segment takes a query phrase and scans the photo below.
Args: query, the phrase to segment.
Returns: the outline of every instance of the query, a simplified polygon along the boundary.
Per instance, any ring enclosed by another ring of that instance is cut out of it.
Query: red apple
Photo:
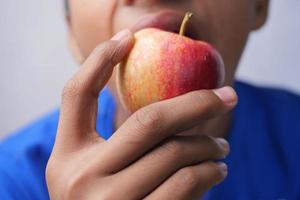
[[[130,111],[133,112],[142,107],[155,102],[175,97],[195,90],[208,89],[212,89],[220,87],[223,83],[224,79],[224,66],[223,61],[220,55],[210,44],[200,41],[193,40],[187,37],[174,33],[168,32],[154,28],[148,28],[139,31],[135,35],[135,44],[132,50],[125,60],[119,64],[117,74],[117,84],[119,96],[123,105]]]

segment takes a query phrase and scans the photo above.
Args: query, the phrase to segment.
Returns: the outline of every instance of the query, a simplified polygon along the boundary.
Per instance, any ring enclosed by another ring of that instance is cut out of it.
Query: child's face
[[[132,28],[144,15],[167,11],[171,11],[173,14],[167,14],[163,17],[168,19],[170,23],[178,23],[173,15],[179,15],[184,16],[185,12],[190,11],[194,13],[191,23],[192,38],[204,40],[214,45],[220,52],[224,59],[227,73],[226,78],[226,83],[231,84],[240,57],[247,40],[248,35],[251,31],[260,27],[265,22],[268,0],[70,0],[70,27],[71,39],[84,58],[86,58],[95,46],[101,42],[108,39],[115,33],[125,28]]]

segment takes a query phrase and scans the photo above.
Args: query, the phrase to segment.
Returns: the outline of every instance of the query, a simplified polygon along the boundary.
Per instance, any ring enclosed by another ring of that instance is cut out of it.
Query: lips
[[[149,28],[156,28],[171,32],[178,33],[180,29],[183,18],[185,14],[186,13],[181,13],[173,11],[160,11],[162,12],[151,14],[149,14],[142,17],[131,29],[134,33],[142,29]],[[196,20],[192,18],[188,24],[187,27],[185,35],[186,36],[193,39],[197,40],[201,40],[201,37],[198,30],[197,29],[197,25]]]

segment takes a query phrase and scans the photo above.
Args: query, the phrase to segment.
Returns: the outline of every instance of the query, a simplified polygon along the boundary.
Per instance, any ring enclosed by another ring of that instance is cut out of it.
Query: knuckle
[[[102,43],[95,48],[94,53],[103,55],[107,54],[110,55],[108,54],[112,51],[111,50],[115,48],[116,44],[116,42],[112,41],[106,41]]]
[[[65,183],[63,189],[65,195],[65,199],[75,199],[75,197],[79,195],[82,191],[81,190],[82,187],[85,183],[88,176],[84,172],[80,172],[75,174],[74,174],[70,177],[69,178]]]
[[[50,159],[47,164],[46,168],[45,173],[46,182],[49,183],[53,182],[53,177],[55,177],[56,168],[54,164],[51,160],[52,159]]]
[[[175,139],[171,139],[167,141],[162,147],[163,149],[172,155],[173,155],[177,158],[181,156],[183,151],[184,151],[184,147],[180,142]]]
[[[138,129],[147,130],[153,130],[150,132],[157,132],[157,133],[161,131],[163,123],[163,117],[161,111],[159,111],[159,109],[152,108],[154,107],[146,106],[148,107],[145,107],[136,112],[135,117],[138,128]]]
[[[101,194],[97,194],[97,197],[102,200],[111,200],[120,199],[120,196],[119,198],[117,193],[116,193],[114,188],[105,186],[100,189],[103,190],[99,193]]]
[[[74,197],[78,197],[81,191],[82,187],[86,182],[88,177],[89,177],[89,172],[86,172],[86,170],[79,170],[78,169],[76,173],[69,172],[63,171],[64,170],[59,170],[61,166],[60,167],[59,161],[56,161],[51,158],[47,164],[46,169],[46,179],[47,185],[49,189],[57,192],[57,194],[53,193],[52,195],[56,196],[54,195],[60,194],[63,200],[64,199],[79,199]]]
[[[62,101],[64,102],[66,100],[76,98],[82,91],[80,84],[78,80],[74,78],[73,78],[69,80],[65,85],[63,89],[62,96]]]
[[[198,185],[199,181],[198,173],[197,172],[194,168],[190,167],[187,167],[180,169],[178,173],[179,174],[179,178],[182,180],[183,184],[184,185],[188,187],[192,187]]]
[[[95,48],[94,53],[101,56],[99,56],[98,65],[104,65],[113,64],[114,62],[114,58],[116,54],[118,51],[117,44],[119,44],[115,41],[106,41]]]
[[[209,91],[207,90],[200,90],[202,91],[197,91],[191,92],[189,97],[192,102],[196,105],[202,105],[200,106],[206,105],[210,105],[211,101],[210,103],[209,96]]]
[[[219,109],[219,102],[217,98],[213,95],[211,91],[207,90],[202,90],[200,91],[195,91],[191,93],[190,94],[190,100],[192,105],[195,105],[195,108],[200,111],[202,117],[206,119],[212,118],[216,114]]]

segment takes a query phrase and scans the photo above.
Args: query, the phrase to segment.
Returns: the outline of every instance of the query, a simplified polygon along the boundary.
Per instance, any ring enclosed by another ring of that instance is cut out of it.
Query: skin
[[[220,183],[227,175],[227,165],[215,161],[223,158],[229,153],[229,146],[226,140],[212,136],[224,137],[231,123],[230,110],[237,104],[237,97],[232,87],[226,87],[215,90],[204,90],[191,92],[181,96],[149,105],[130,115],[118,103],[116,121],[116,132],[108,141],[104,141],[96,131],[97,101],[99,91],[107,84],[115,96],[114,71],[114,66],[122,60],[129,52],[134,44],[133,36],[130,31],[125,31],[111,38],[114,33],[131,26],[137,21],[138,17],[146,13],[169,9],[194,12],[197,19],[200,23],[203,39],[214,45],[220,52],[224,59],[226,70],[226,84],[231,86],[239,59],[250,32],[259,28],[264,24],[267,14],[268,0],[194,0],[176,1],[156,0],[71,0],[70,5],[70,14],[68,18],[70,34],[70,45],[76,58],[82,65],[78,72],[68,81],[63,91],[60,119],[55,144],[47,166],[46,173],[47,185],[51,199],[126,199],[199,199],[208,190],[216,184]]]

